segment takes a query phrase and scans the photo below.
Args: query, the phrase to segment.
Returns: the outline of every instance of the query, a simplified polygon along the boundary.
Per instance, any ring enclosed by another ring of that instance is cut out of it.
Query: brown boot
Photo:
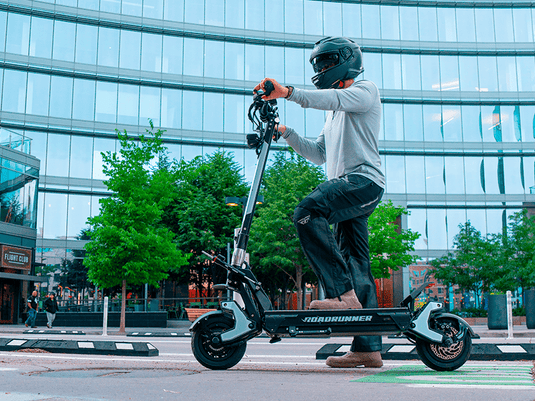
[[[334,368],[354,368],[360,366],[371,368],[379,368],[383,366],[381,355],[379,351],[373,352],[352,352],[350,351],[343,355],[339,357],[333,356],[328,357],[326,361],[327,365]]]
[[[362,306],[357,297],[354,290],[352,290],[343,294],[337,298],[330,298],[323,300],[315,300],[310,303],[309,309],[362,309]]]

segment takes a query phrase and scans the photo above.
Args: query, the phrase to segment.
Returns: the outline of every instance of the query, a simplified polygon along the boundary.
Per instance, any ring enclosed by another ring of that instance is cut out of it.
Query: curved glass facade
[[[312,67],[307,62],[313,43],[325,35],[343,35],[355,39],[363,48],[365,76],[380,87],[384,110],[380,145],[387,181],[385,197],[411,210],[404,224],[423,235],[417,242],[417,253],[423,257],[437,257],[451,247],[458,225],[469,219],[483,234],[500,231],[508,216],[535,199],[535,7],[528,1],[401,2],[395,1],[221,0],[62,0],[50,1],[0,0],[0,53],[1,126],[19,132],[32,139],[32,154],[42,160],[37,224],[41,259],[47,263],[68,256],[70,250],[84,245],[75,239],[89,216],[98,212],[98,199],[106,195],[100,151],[116,149],[114,129],[126,129],[131,135],[145,132],[149,119],[166,131],[164,139],[173,157],[191,158],[223,146],[232,151],[250,181],[257,157],[246,149],[244,135],[252,130],[244,115],[255,83],[267,76],[298,87],[311,88]],[[307,137],[316,138],[324,119],[324,112],[303,109],[291,102],[280,102],[281,120]]]

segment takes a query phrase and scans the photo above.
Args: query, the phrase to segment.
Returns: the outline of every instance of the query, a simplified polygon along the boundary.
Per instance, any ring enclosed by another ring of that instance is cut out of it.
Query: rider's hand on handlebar
[[[259,90],[266,91],[265,85],[266,81],[271,81],[274,87],[273,91],[267,96],[262,96],[262,100],[269,100],[286,97],[288,94],[288,88],[280,84],[275,80],[271,78],[264,78],[260,83],[256,85],[252,92],[256,93]]]

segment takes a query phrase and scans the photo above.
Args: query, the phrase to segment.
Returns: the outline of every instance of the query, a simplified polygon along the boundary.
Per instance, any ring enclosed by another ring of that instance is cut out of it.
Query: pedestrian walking
[[[25,326],[35,328],[38,306],[37,299],[38,293],[34,290],[31,295],[29,299],[27,300],[28,314],[27,320],[25,322]]]
[[[55,293],[51,292],[47,298],[44,303],[44,307],[47,317],[47,327],[52,329],[52,325],[56,317],[56,313],[59,309],[59,306],[56,298],[55,297]]]

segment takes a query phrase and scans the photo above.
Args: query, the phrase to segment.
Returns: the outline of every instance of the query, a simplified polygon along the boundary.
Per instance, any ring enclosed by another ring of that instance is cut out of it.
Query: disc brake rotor
[[[461,353],[464,347],[464,341],[458,341],[447,347],[440,345],[434,344],[430,344],[430,348],[433,353],[439,358],[443,360],[451,360],[457,358]],[[458,333],[458,330],[450,326],[447,336],[452,337]]]

